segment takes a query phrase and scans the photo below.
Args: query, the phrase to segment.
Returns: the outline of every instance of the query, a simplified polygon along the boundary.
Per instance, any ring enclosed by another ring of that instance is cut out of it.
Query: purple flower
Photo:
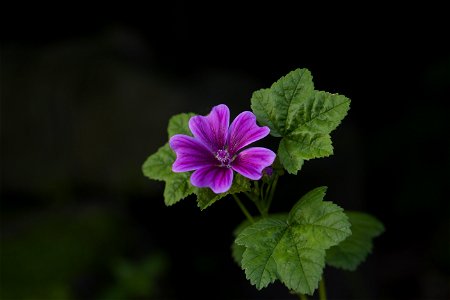
[[[199,187],[210,187],[215,194],[226,192],[230,189],[233,179],[233,170],[252,180],[259,180],[262,176],[262,172],[264,168],[271,165],[276,157],[275,153],[268,149],[260,147],[250,148],[240,151],[244,147],[267,136],[270,131],[268,127],[259,127],[256,123],[256,117],[252,112],[246,111],[239,114],[229,126],[230,113],[227,105],[221,104],[213,108],[208,116],[193,116],[189,122],[189,127],[194,137],[180,134],[174,135],[169,142],[170,146],[175,152],[177,157],[171,169],[176,172],[194,171],[190,178],[192,185]]]

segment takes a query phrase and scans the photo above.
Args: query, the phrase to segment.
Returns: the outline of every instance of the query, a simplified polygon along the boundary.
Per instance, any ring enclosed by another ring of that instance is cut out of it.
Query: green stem
[[[232,194],[233,197],[240,208],[249,221],[253,224],[254,222],[254,220],[251,215],[242,203],[238,197],[234,194]]]
[[[254,195],[255,194],[252,194],[248,192],[244,192],[244,193],[252,202],[256,202]]]
[[[266,202],[264,201],[266,196],[264,192],[264,188],[265,184],[266,183],[262,182],[261,187],[259,191],[261,203],[262,203]]]
[[[255,190],[259,192],[259,182],[258,181],[254,181],[255,189]]]
[[[303,294],[297,294],[299,295],[299,299],[302,300],[308,300],[307,296]]]
[[[262,209],[260,205],[260,201],[257,195],[253,195],[247,192],[244,192],[245,195],[254,203],[257,208],[259,212],[263,217],[267,216],[267,214],[265,214],[263,209]]]
[[[275,192],[278,179],[278,175],[275,175],[275,177],[271,185],[270,186],[270,190],[268,200],[266,206],[266,211],[267,213],[271,205],[273,199],[274,193]]]
[[[267,214],[264,208],[264,189],[263,191],[264,184],[262,181],[260,186],[258,181],[255,181],[256,198],[253,198],[253,200],[258,210],[263,217],[267,217]]]
[[[319,299],[322,300],[327,300],[325,284],[324,278],[323,276],[319,284]]]

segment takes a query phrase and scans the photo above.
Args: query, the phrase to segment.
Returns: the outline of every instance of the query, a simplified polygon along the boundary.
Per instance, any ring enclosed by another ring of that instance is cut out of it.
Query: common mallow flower
[[[254,147],[242,150],[246,146],[267,136],[270,131],[267,126],[259,127],[256,123],[256,117],[252,112],[246,111],[239,114],[229,126],[230,112],[226,105],[222,104],[214,107],[208,116],[194,116],[189,121],[189,127],[194,137],[181,134],[174,135],[169,142],[170,146],[176,154],[177,158],[171,167],[174,172],[194,171],[190,178],[192,185],[199,187],[210,187],[215,194],[227,192],[233,183],[233,170],[252,180],[259,180],[262,176],[263,169],[271,165],[276,157],[275,153],[268,149],[260,147]]]

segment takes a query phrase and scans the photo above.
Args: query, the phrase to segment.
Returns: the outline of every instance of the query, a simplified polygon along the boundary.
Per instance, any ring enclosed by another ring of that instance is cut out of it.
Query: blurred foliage
[[[107,264],[110,257],[118,254],[120,243],[119,235],[121,222],[116,215],[100,207],[72,207],[61,211],[47,211],[40,214],[26,215],[16,220],[6,228],[2,228],[1,274],[2,282],[1,295],[3,299],[68,299],[72,298],[70,283],[93,268]]]
[[[100,298],[105,300],[110,299],[123,299],[150,298],[152,299],[161,293],[160,285],[158,281],[168,268],[169,263],[169,259],[163,252],[150,254],[141,261],[133,263],[123,260],[114,264],[113,272],[115,279],[115,284],[108,289],[106,291]]]
[[[138,297],[150,297],[157,292],[156,278],[168,269],[168,258],[162,253],[148,255],[138,263],[131,263],[121,256],[127,243],[124,220],[115,212],[101,206],[91,206],[85,207],[72,207],[61,210],[23,216],[2,229],[1,274],[1,290],[0,294],[2,299],[76,299],[85,294],[90,298],[96,295],[103,299],[128,299]],[[111,268],[114,278],[112,283],[105,283],[98,272],[109,272]],[[95,281],[83,287],[83,281],[91,281]]]

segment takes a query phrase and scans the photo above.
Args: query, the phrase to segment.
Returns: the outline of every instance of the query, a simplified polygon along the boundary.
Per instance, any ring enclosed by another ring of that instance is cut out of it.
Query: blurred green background
[[[232,231],[244,218],[231,200],[224,199],[201,213],[192,197],[170,208],[165,207],[162,199],[163,183],[146,180],[141,173],[141,163],[166,142],[166,123],[173,114],[184,112],[208,113],[211,107],[220,103],[228,103],[233,117],[249,108],[252,91],[269,86],[281,76],[298,67],[311,69],[317,89],[344,94],[352,99],[352,109],[342,124],[333,134],[335,156],[307,162],[299,176],[286,176],[280,181],[273,207],[275,212],[289,209],[304,192],[321,185],[329,186],[328,198],[347,209],[367,211],[383,221],[387,230],[375,243],[374,252],[355,274],[326,268],[329,299],[450,299],[450,259],[449,150],[448,102],[450,98],[450,55],[444,32],[449,22],[437,17],[425,25],[417,21],[418,10],[399,19],[399,13],[381,8],[343,18],[330,14],[321,25],[297,16],[294,10],[290,17],[284,8],[269,7],[259,11],[226,7],[204,14],[196,8],[179,1],[149,10],[147,17],[130,17],[124,12],[117,17],[74,17],[58,14],[43,18],[27,16],[2,31],[1,62],[1,206],[0,299],[296,299],[279,282],[258,293],[231,258]],[[275,138],[266,142],[275,149]]]

